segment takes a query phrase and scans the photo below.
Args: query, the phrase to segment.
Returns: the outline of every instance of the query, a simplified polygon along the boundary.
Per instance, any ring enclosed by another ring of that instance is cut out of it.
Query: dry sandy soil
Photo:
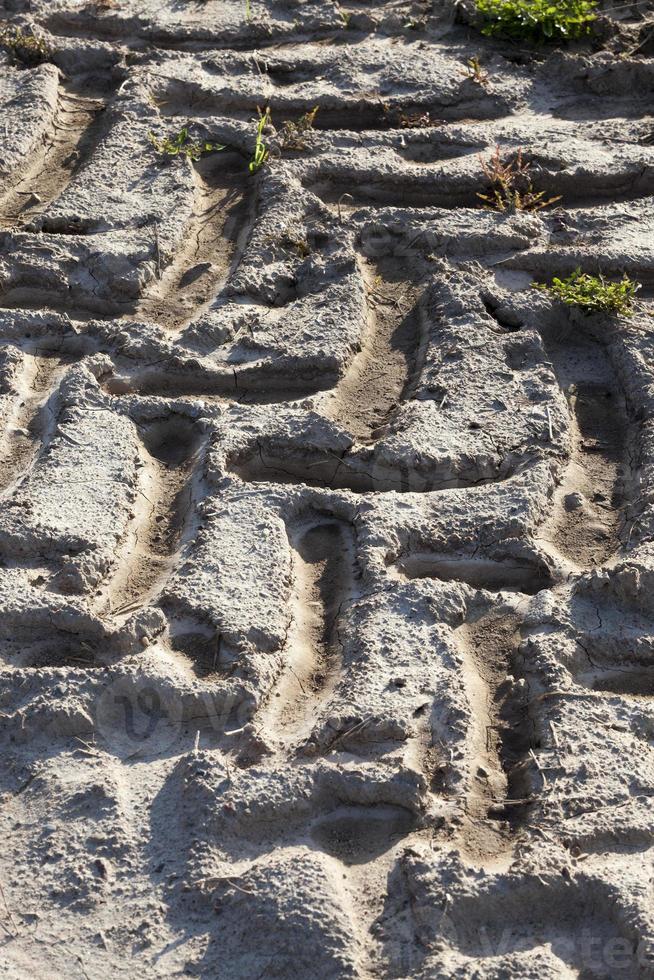
[[[52,59],[29,68],[0,52],[0,976],[10,978],[469,978],[654,978],[654,221],[654,41],[646,3],[608,7],[595,39],[559,50],[488,40],[463,3],[254,0],[249,21],[242,0],[4,0],[4,19],[47,39]],[[634,317],[586,316],[531,286],[577,268],[642,282]],[[538,189],[563,200],[536,214],[485,211],[476,193],[489,190],[482,166],[498,144],[505,155],[524,148]],[[227,146],[196,161],[161,158],[148,137],[174,135],[186,125],[192,137]],[[269,105],[268,164],[250,175],[258,108]],[[290,145],[283,126],[318,105],[314,130]]]

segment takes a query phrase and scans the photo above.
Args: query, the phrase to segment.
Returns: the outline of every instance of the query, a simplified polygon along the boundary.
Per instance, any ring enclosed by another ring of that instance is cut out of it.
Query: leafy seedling
[[[501,159],[499,146],[496,145],[495,150],[488,162],[480,158],[483,172],[490,184],[490,193],[476,193],[487,208],[502,211],[536,211],[546,207],[561,199],[560,195],[546,198],[544,191],[534,191],[531,175],[531,164],[523,158],[522,149],[518,149],[517,154],[505,162]]]
[[[404,26],[404,30],[421,30],[425,28],[427,21],[426,17],[410,17],[405,21]]]
[[[462,74],[483,87],[485,86],[488,81],[488,75],[482,68],[479,58],[474,56],[466,60],[466,67],[462,69]]]
[[[265,128],[270,122],[270,111],[266,107],[265,113],[261,114],[257,125],[257,129],[255,139],[255,145],[252,157],[248,165],[250,173],[257,173],[269,158],[269,150],[263,138],[263,132]]]
[[[281,147],[285,150],[293,150],[300,151],[306,148],[306,137],[313,129],[314,120],[319,108],[317,105],[312,110],[302,115],[295,121],[286,120],[283,124],[280,136]]]
[[[148,134],[150,142],[161,155],[171,158],[183,156],[190,161],[197,161],[206,153],[217,152],[225,149],[225,145],[203,141],[192,141],[189,137],[188,129],[184,127],[175,136],[158,139],[152,131]]]
[[[574,40],[590,33],[592,24],[596,17],[597,3],[593,0],[475,0],[477,10],[485,20],[481,30],[484,35],[502,35],[515,40],[536,42],[568,40]]]
[[[384,121],[389,127],[396,128],[428,128],[434,126],[436,121],[432,119],[429,112],[420,110],[411,111],[397,110],[392,108],[386,103],[379,99]]]
[[[247,23],[250,23],[252,19],[251,0],[245,0],[245,19]]]
[[[49,60],[54,52],[43,38],[31,33],[23,32],[20,27],[11,28],[6,26],[0,33],[0,44],[6,49],[19,61],[28,66],[37,65]]]
[[[605,279],[602,275],[596,276],[583,273],[578,267],[574,272],[564,279],[553,277],[551,284],[535,283],[534,288],[547,291],[567,305],[577,306],[588,313],[603,312],[622,315],[628,317],[632,315],[634,298],[641,285],[625,275],[618,283]]]
[[[306,236],[298,232],[288,231],[280,238],[280,243],[285,249],[294,251],[298,256],[303,259],[310,255],[312,250],[309,242]]]

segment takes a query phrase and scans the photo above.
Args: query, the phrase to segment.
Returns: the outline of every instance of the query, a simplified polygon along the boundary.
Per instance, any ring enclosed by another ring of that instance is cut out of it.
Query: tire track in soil
[[[446,210],[456,212],[460,209],[478,211],[486,208],[478,193],[492,190],[482,170],[463,174],[447,164],[474,155],[481,157],[491,148],[481,141],[475,144],[457,145],[441,130],[434,141],[412,135],[408,138],[401,129],[403,143],[393,148],[398,158],[413,168],[413,173],[402,178],[395,174],[371,176],[364,169],[359,175],[354,169],[346,174],[332,166],[324,166],[305,180],[304,186],[342,219],[364,208],[372,212],[393,208],[420,208]],[[654,187],[651,176],[607,173],[586,179],[568,178],[563,187],[560,173],[548,171],[546,161],[537,176],[537,189],[548,195],[561,194],[566,211],[571,213],[610,206],[617,204],[642,201],[651,196]],[[505,144],[503,152],[510,157],[515,151],[514,147]],[[432,181],[426,185],[424,178],[431,170]],[[537,171],[540,164],[537,155],[534,161]],[[467,123],[477,121],[468,118]]]
[[[627,415],[624,397],[604,347],[596,341],[586,338],[583,344],[561,342],[545,344],[558,382],[566,398],[570,412],[570,454],[561,482],[554,493],[552,513],[537,537],[576,570],[585,570],[603,565],[619,548],[625,493],[624,485],[627,463]]]
[[[207,376],[197,369],[193,372],[190,368],[173,374],[160,367],[133,371],[128,376],[110,377],[103,382],[103,389],[108,393],[115,396],[130,394],[145,395],[166,398],[197,396],[208,402],[236,402],[255,405],[283,404],[301,400],[324,390],[331,381],[329,374],[304,379],[298,371],[292,380],[277,373],[262,373],[258,378],[256,371],[217,370]]]
[[[320,849],[340,862],[343,888],[349,910],[352,929],[359,940],[361,977],[392,976],[387,971],[387,956],[383,944],[383,932],[381,926],[391,876],[395,874],[402,854],[419,830],[415,814],[400,805],[377,803],[368,805],[342,804],[313,822],[310,833],[311,839]]]
[[[264,446],[260,440],[245,451],[228,459],[228,469],[244,482],[259,483],[274,483],[312,486],[332,490],[344,489],[356,494],[382,493],[394,491],[400,493],[427,493],[503,482],[512,476],[513,470],[482,479],[468,479],[456,475],[445,477],[442,468],[437,465],[419,472],[405,459],[392,462],[377,458],[372,450],[365,450],[356,455],[338,454],[330,450],[304,449],[290,442],[284,445],[275,444]]]
[[[589,632],[582,638],[576,637],[575,642],[583,652],[588,662],[588,666],[574,671],[574,680],[577,685],[586,689],[591,695],[616,694],[631,700],[650,700],[654,695],[654,664],[651,654],[651,641],[635,645],[626,636],[622,636],[618,642],[614,639],[607,651]]]
[[[401,579],[432,578],[442,581],[457,581],[492,592],[503,591],[511,591],[531,595],[544,589],[552,587],[553,583],[548,570],[535,562],[521,561],[514,559],[497,560],[424,552],[416,552],[398,560],[393,569]]]
[[[470,757],[475,766],[461,837],[470,858],[484,865],[502,863],[512,854],[512,835],[525,817],[532,793],[527,762],[532,747],[533,723],[529,719],[526,684],[514,683],[520,673],[517,653],[520,619],[515,616],[487,616],[459,628],[458,639],[464,659],[463,675],[474,724],[469,739]],[[538,537],[547,543],[549,552],[574,565],[575,572],[604,564],[619,547],[627,426],[625,402],[604,346],[588,337],[582,343],[550,342],[546,346],[558,382],[570,406],[570,456],[559,487],[555,490],[552,515]],[[650,679],[635,678],[632,686],[617,675],[593,676],[598,689],[646,692]],[[435,562],[433,557],[427,573],[470,581],[470,575],[451,574],[444,561]],[[486,587],[485,577],[478,568],[471,584]],[[551,588],[553,583],[543,582],[541,588]],[[423,572],[424,561],[418,564],[418,573]],[[489,579],[499,579],[495,569]],[[459,571],[455,560],[450,571]]]
[[[154,27],[149,16],[144,25],[96,16],[92,31],[86,28],[82,22],[71,18],[65,13],[57,12],[43,19],[42,24],[55,37],[88,41],[114,42],[130,49],[142,50],[146,48],[186,53],[207,54],[217,50],[256,52],[266,48],[278,48],[281,39],[274,33],[265,32],[254,39],[226,32],[224,37],[217,36],[215,31],[203,29],[200,24],[193,24],[185,39],[176,40],[165,27]],[[298,32],[283,37],[283,44],[312,43],[333,40],[334,27],[305,31],[300,28]]]
[[[316,516],[316,520],[306,521],[288,532],[294,578],[291,623],[284,649],[288,657],[272,695],[256,719],[256,725],[278,748],[277,755],[285,760],[297,753],[311,756],[315,750],[310,736],[342,676],[342,646],[340,628],[343,606],[356,597],[355,582],[358,576],[355,554],[354,531],[349,524],[330,515]],[[374,933],[374,925],[382,910],[386,881],[408,836],[416,829],[417,818],[411,810],[400,805],[378,802],[363,804],[336,800],[333,808],[311,820],[308,830],[308,841],[341,863],[344,893],[353,910],[353,925],[372,965],[379,943]]]
[[[60,381],[72,359],[65,359],[58,355],[24,353],[22,367],[16,379],[15,405],[5,423],[0,443],[0,495],[4,496],[26,477],[48,437],[54,430],[56,423],[56,411],[52,402]]]
[[[470,860],[479,865],[509,865],[512,854],[515,832],[524,818],[530,799],[530,788],[525,764],[531,745],[532,728],[529,722],[526,685],[514,682],[518,669],[519,617],[510,614],[499,616],[486,612],[478,619],[469,621],[458,629],[456,637],[463,660],[462,673],[472,718],[467,747],[471,778],[460,835],[462,845]]]
[[[167,418],[139,426],[143,452],[140,485],[137,489],[132,525],[119,554],[119,566],[108,587],[102,615],[121,618],[126,618],[156,598],[172,569],[190,519],[197,494],[197,463],[203,442],[201,435],[192,421],[179,415],[172,414]]]
[[[382,436],[401,402],[407,399],[422,365],[426,342],[423,325],[423,313],[420,306],[420,276],[404,261],[389,256],[374,262],[359,258],[359,268],[368,295],[368,322],[360,351],[356,354],[330,400],[328,411],[332,419],[349,431],[361,444],[370,444]]]
[[[350,525],[336,518],[329,517],[309,526],[305,523],[288,533],[292,557],[294,591],[291,606],[291,623],[282,657],[284,661],[278,682],[258,722],[258,726],[288,751],[298,750],[306,743],[322,711],[329,702],[340,678],[342,669],[342,646],[339,633],[339,626],[343,605],[353,599],[355,572],[354,532]]]
[[[617,664],[594,665],[592,670],[585,671],[575,677],[576,682],[587,686],[590,691],[600,693],[617,694],[624,697],[649,700],[654,696],[654,670],[651,666],[637,665],[622,667]]]
[[[129,319],[142,319],[154,321],[172,332],[177,332],[204,312],[221,290],[240,258],[252,222],[252,206],[246,195],[247,174],[240,156],[234,153],[218,152],[194,162],[193,167],[196,191],[194,213],[185,233],[185,242],[154,284],[136,305]]]
[[[295,749],[300,748],[341,677],[340,650],[333,656],[334,647],[340,648],[339,621],[343,605],[355,596],[353,583],[357,576],[353,531],[349,524],[330,515],[316,515],[318,522],[304,522],[289,533],[289,544],[294,554],[295,588],[293,623],[287,637],[286,649],[296,642],[294,664],[290,667],[291,679],[282,675],[270,701],[258,715],[256,725],[258,729],[284,728],[284,739],[277,739],[280,750],[277,754],[284,764]],[[321,793],[320,805],[294,841],[284,838],[284,846],[300,845],[321,851],[339,862],[343,891],[342,898],[350,912],[351,924],[361,948],[361,959],[369,970],[365,975],[377,976],[382,953],[377,927],[386,896],[387,881],[411,835],[424,830],[414,810],[395,802],[353,802],[345,791],[338,795]],[[324,669],[328,659],[332,659],[333,675],[325,678]],[[237,877],[249,886],[241,860]],[[246,768],[250,761],[241,757],[239,765]],[[321,676],[317,679],[314,669],[317,663]],[[267,844],[272,854],[274,845],[269,839]],[[275,704],[276,693],[284,703]],[[256,868],[256,858],[247,869]]]
[[[50,232],[73,233],[78,229],[61,226],[56,220],[38,219],[48,206],[60,196],[72,178],[79,170],[101,138],[104,126],[103,111],[108,101],[107,96],[101,98],[78,94],[72,84],[63,84],[60,88],[54,129],[43,149],[29,165],[20,180],[0,198],[0,224],[5,227],[22,227],[30,231],[42,230]],[[80,221],[80,232],[84,224]]]
[[[257,63],[261,89],[254,95],[237,90],[215,92],[202,87],[201,83],[169,78],[157,95],[162,115],[173,118],[188,118],[190,108],[195,118],[229,115],[231,119],[247,122],[257,118],[262,105],[270,104],[274,126],[279,130],[284,123],[296,121],[308,108],[302,86],[313,76],[313,69],[274,60],[277,55],[270,59],[266,56]],[[416,101],[391,105],[378,98],[353,98],[340,104],[322,105],[312,124],[313,131],[332,132],[404,132],[414,124],[442,135],[441,127],[447,124],[481,122],[506,116],[494,107],[492,98],[487,95],[481,99],[462,101],[452,106],[440,105],[435,113],[432,101]],[[444,148],[440,160],[466,155],[467,148],[456,148],[442,139]],[[290,97],[289,87],[295,87],[299,91]]]
[[[190,676],[200,679],[208,679],[225,675],[225,649],[219,632],[211,625],[190,614],[183,615],[179,613],[175,614],[166,609],[168,624],[167,638],[159,641],[164,647],[163,654],[187,672]]]
[[[338,174],[327,175],[321,180],[311,180],[305,185],[307,190],[314,194],[326,205],[343,217],[348,217],[360,209],[368,209],[372,212],[379,209],[398,208],[427,208],[455,210],[462,208],[482,210],[482,206],[477,197],[475,189],[458,188],[428,189],[401,182],[399,176],[387,181],[363,182],[353,175],[351,179],[339,178]],[[430,165],[424,163],[425,170]]]

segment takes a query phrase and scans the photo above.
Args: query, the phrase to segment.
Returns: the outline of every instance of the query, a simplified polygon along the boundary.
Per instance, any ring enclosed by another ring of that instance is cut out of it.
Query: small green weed
[[[198,161],[203,154],[224,150],[226,146],[205,141],[192,141],[189,137],[188,129],[185,127],[172,137],[157,138],[151,131],[148,135],[150,141],[157,151],[167,157],[175,157],[182,156],[191,161]]]
[[[466,67],[461,69],[463,75],[475,82],[483,87],[488,81],[488,75],[482,68],[479,58],[474,56],[466,60]]]
[[[427,21],[427,17],[409,17],[405,22],[403,26],[405,30],[413,30],[415,31],[422,30],[426,27]]]
[[[436,125],[436,120],[431,118],[429,112],[420,110],[410,111],[406,111],[392,108],[386,103],[380,100],[380,105],[384,123],[390,127],[395,128],[428,128]]]
[[[267,162],[269,155],[269,150],[263,138],[263,133],[264,129],[270,122],[270,111],[268,107],[263,114],[260,113],[255,139],[255,145],[252,157],[249,163],[249,171],[254,174],[260,170],[263,165]]]
[[[26,65],[37,65],[49,60],[53,52],[45,39],[31,33],[23,32],[20,27],[11,28],[6,26],[0,33],[0,44],[6,49],[18,60]]]
[[[551,284],[535,283],[534,288],[547,291],[566,304],[577,306],[589,313],[604,312],[631,316],[633,311],[633,301],[640,284],[632,280],[625,274],[620,282],[607,281],[602,275],[596,276],[583,273],[578,267],[574,272],[564,279],[553,277]]]
[[[295,121],[288,120],[283,123],[280,136],[282,149],[300,151],[304,149],[306,145],[305,141],[306,137],[313,129],[313,124],[319,107],[315,106],[312,110],[302,115]]]
[[[485,22],[481,32],[486,35],[501,34],[513,39],[537,42],[577,39],[590,33],[592,23],[596,18],[596,0],[475,0],[477,10],[483,15]]]
[[[310,255],[312,250],[306,235],[289,231],[282,236],[280,243],[286,249],[295,251],[298,256],[303,259]]]
[[[251,23],[252,17],[251,0],[245,0],[245,19],[247,23]]]
[[[482,169],[491,186],[491,193],[487,194],[477,193],[477,197],[484,201],[486,207],[501,211],[537,211],[560,200],[560,196],[545,198],[545,192],[534,191],[531,175],[531,164],[523,158],[522,149],[518,149],[517,154],[506,162],[501,159],[499,146],[496,145],[494,153],[488,161],[481,160]]]

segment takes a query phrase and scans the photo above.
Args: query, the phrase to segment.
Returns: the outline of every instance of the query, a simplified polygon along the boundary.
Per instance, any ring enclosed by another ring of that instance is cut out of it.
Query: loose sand
[[[390,978],[654,978],[654,303],[654,46],[649,5],[618,5],[599,21],[598,39],[564,47],[511,44],[481,36],[467,3],[252,0],[249,20],[242,0],[5,0],[9,22],[41,34],[54,51],[50,62],[26,68],[0,52],[0,834],[0,976],[10,978]],[[632,319],[582,314],[531,286],[577,268],[643,283]],[[537,189],[562,201],[535,214],[483,210],[484,166],[496,148],[508,159],[522,147]],[[192,139],[226,146],[198,160],[160,157],[149,137],[173,137],[186,126]],[[251,175],[258,110],[268,105],[268,162]],[[287,125],[316,107],[315,128],[289,141]]]

